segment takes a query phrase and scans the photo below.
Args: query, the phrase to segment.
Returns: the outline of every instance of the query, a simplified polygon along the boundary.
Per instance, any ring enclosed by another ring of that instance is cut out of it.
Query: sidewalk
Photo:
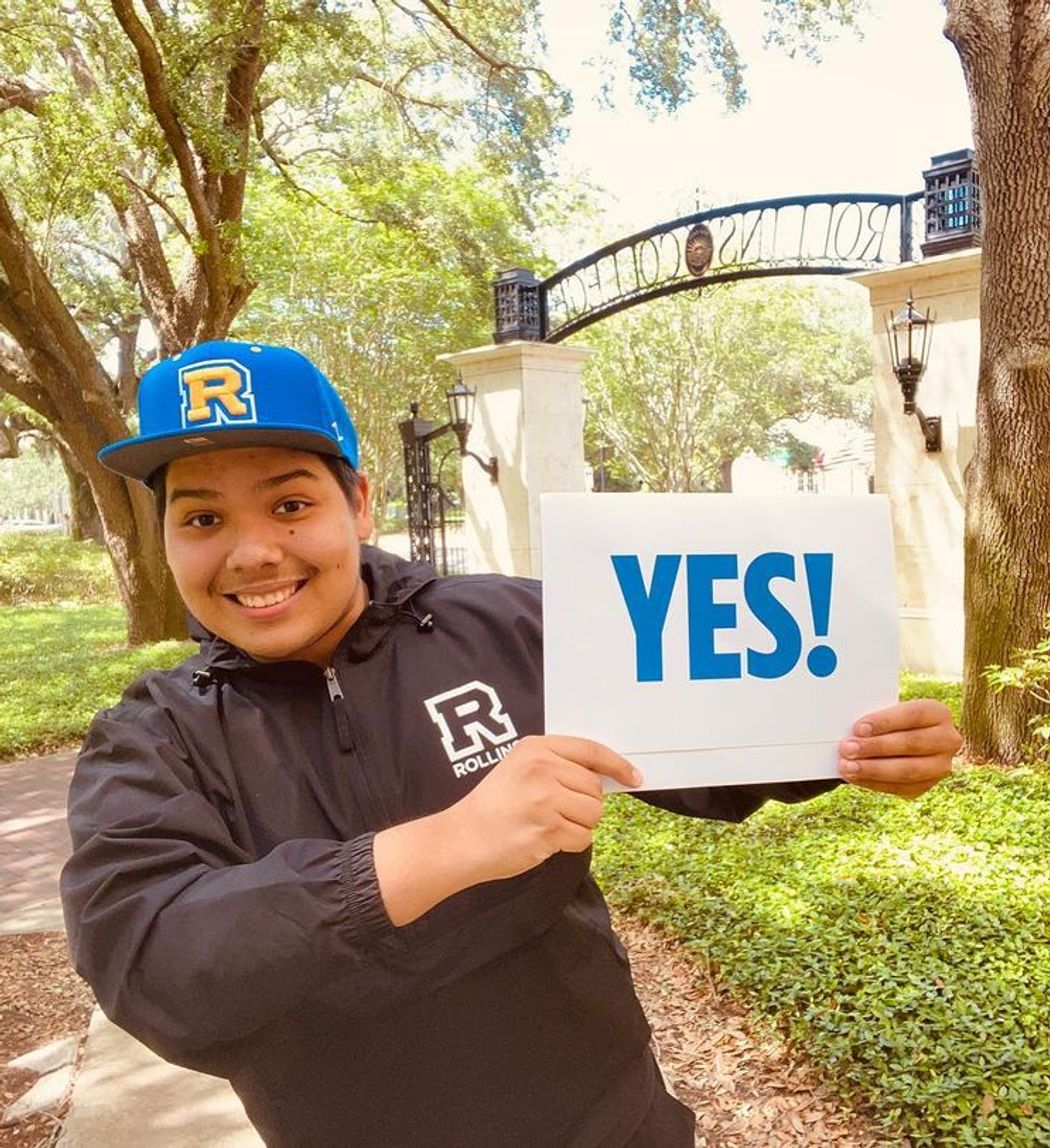
[[[111,1024],[96,1008],[74,1086],[72,1103],[60,1144],[64,1148],[138,1148],[145,1143],[154,1148],[257,1148],[263,1143],[246,1120],[239,1102],[225,1081],[171,1066]],[[63,930],[63,921],[58,896],[58,875],[70,847],[65,822],[65,798],[75,755],[66,753],[0,765],[0,934]]]

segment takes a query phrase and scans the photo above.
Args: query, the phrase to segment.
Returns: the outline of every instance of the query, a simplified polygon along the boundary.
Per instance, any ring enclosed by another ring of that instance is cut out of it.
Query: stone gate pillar
[[[963,661],[963,543],[966,467],[973,452],[979,353],[980,250],[969,249],[963,253],[939,256],[887,270],[853,276],[870,294],[875,359],[874,372],[875,488],[889,497],[895,541],[895,560],[901,628],[901,660],[904,668],[946,677],[961,677]],[[928,454],[917,418],[903,413],[901,391],[890,363],[885,328],[885,315],[902,311],[909,288],[913,293],[917,310],[933,309],[935,319],[928,367],[918,387],[917,404],[925,415],[942,417],[942,451]]]
[[[530,341],[513,341],[439,356],[439,360],[455,368],[465,384],[477,392],[475,417],[468,446],[482,457],[495,456],[499,471],[496,485],[470,458],[462,466],[471,569],[537,577],[540,573],[539,497],[543,493],[585,490],[581,370],[590,350]]]

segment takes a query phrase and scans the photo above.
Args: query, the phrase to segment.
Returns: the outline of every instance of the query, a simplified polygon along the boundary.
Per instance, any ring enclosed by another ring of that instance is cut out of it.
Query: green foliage
[[[1012,663],[1008,666],[992,665],[985,669],[983,676],[995,694],[1008,689],[1019,690],[1033,701],[1039,709],[1027,720],[1031,736],[1026,748],[1027,753],[1045,762],[1050,760],[1050,614],[1043,629],[1043,636],[1034,647],[1014,651]]]
[[[1042,771],[973,769],[960,772],[914,804],[846,787],[801,806],[771,804],[738,827],[673,817],[626,798],[610,803],[599,833],[595,864],[603,885],[619,905],[666,927],[752,1007],[777,1020],[836,1090],[878,1112],[889,1132],[918,1146],[953,1144],[1007,1148],[1050,1143],[1050,946],[1050,775]]]
[[[68,603],[83,604],[109,604],[116,602],[116,589],[111,563],[105,550],[91,541],[75,542],[64,535],[6,532],[0,534],[0,606],[12,606]]]
[[[43,452],[35,444],[24,447],[17,458],[0,459],[0,518],[22,517],[34,514],[46,513],[55,509],[67,487],[66,476],[56,452]]]
[[[133,648],[124,646],[125,626],[122,610],[115,606],[96,605],[71,607],[0,607],[0,658],[5,670],[0,682],[0,759],[47,751],[81,741],[95,712],[116,702],[124,689],[138,674],[153,666],[172,666],[195,650],[195,643],[166,642]]]
[[[733,42],[718,14],[709,3],[666,4],[666,0],[637,0],[632,4],[619,0],[610,17],[610,38],[615,43],[626,45],[630,61],[630,75],[637,88],[640,103],[652,114],[660,110],[675,111],[695,96],[693,77],[700,70],[718,77],[727,107],[738,108],[747,100],[743,80],[743,66]]]
[[[749,449],[765,458],[783,442],[781,423],[815,414],[866,421],[870,407],[871,346],[862,300],[839,289],[783,283],[776,286],[749,284],[704,290],[700,296],[683,293],[625,312],[587,330],[581,340],[598,352],[585,366],[585,383],[591,403],[589,421],[593,460],[595,439],[612,445],[621,468],[656,491],[689,491],[721,489],[730,464]]]
[[[903,671],[900,677],[900,701],[923,698],[933,698],[946,704],[952,712],[953,721],[957,728],[962,728],[962,681],[948,681],[930,676]]]
[[[227,76],[252,36],[250,5],[217,5],[191,0],[171,8],[152,7],[138,17],[158,50],[162,72],[158,79],[207,178],[243,172],[249,187],[259,178],[275,177],[324,202],[340,187],[357,202],[341,216],[344,232],[385,226],[412,232],[420,221],[400,195],[396,169],[404,160],[438,161],[452,153],[477,164],[501,184],[502,195],[520,222],[545,194],[551,149],[569,98],[534,62],[543,53],[537,0],[502,0],[443,13],[439,6],[378,0],[373,4],[301,5],[285,0],[266,4],[261,29],[262,70],[255,100],[261,137],[248,147],[230,131]],[[0,183],[67,303],[82,312],[82,321],[113,331],[141,306],[116,236],[115,209],[127,207],[134,187],[146,187],[172,276],[188,252],[202,253],[204,243],[173,153],[151,107],[137,54],[108,2],[81,0],[54,10],[23,0],[12,0],[0,21],[0,75],[18,77],[41,94],[30,114],[0,116]],[[265,283],[269,269],[242,240],[239,217],[227,220],[224,236],[231,275]]]
[[[372,479],[377,511],[401,478],[401,442],[396,423],[409,417],[409,402],[420,401],[423,414],[446,420],[444,390],[455,380],[449,368],[435,362],[438,354],[488,342],[491,337],[491,268],[536,263],[513,211],[492,174],[477,166],[448,167],[392,154],[374,187],[332,190],[325,206],[292,194],[276,180],[258,181],[250,201],[252,223],[246,240],[253,260],[269,267],[268,279],[256,291],[235,327],[234,335],[293,345],[311,355],[344,394],[361,436],[364,468]],[[362,194],[372,198],[369,210],[379,211],[383,203],[412,226],[349,228],[341,212],[353,211]]]
[[[784,466],[791,470],[809,473],[813,471],[820,447],[799,438],[792,431],[784,429],[772,432],[769,440],[774,456],[782,460]]]
[[[729,4],[717,5],[705,0],[616,0],[612,7],[609,28],[611,42],[625,46],[629,61],[629,72],[639,103],[651,113],[677,110],[694,98],[696,75],[711,77],[721,90],[727,107],[737,109],[748,100],[744,78],[745,66],[718,9],[728,10]],[[763,7],[767,25],[764,44],[776,46],[792,57],[799,53],[819,62],[819,45],[829,40],[841,28],[856,28],[858,16],[867,9],[866,0],[767,0]]]

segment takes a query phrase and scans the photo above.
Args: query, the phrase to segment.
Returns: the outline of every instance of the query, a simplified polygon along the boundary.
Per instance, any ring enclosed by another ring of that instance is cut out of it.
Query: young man
[[[140,387],[141,433],[101,452],[107,465],[154,488],[162,512],[167,557],[182,596],[201,631],[201,652],[171,672],[149,672],[91,726],[69,796],[73,851],[61,884],[74,959],[110,1017],[171,1061],[229,1078],[268,1145],[459,1148],[675,1148],[693,1144],[693,1116],[666,1092],[649,1051],[649,1031],[589,865],[590,836],[602,813],[602,776],[637,785],[635,767],[602,744],[543,731],[540,596],[536,582],[488,575],[446,579],[363,544],[373,530],[354,426],[331,385],[309,361],[288,349],[216,341],[152,367]],[[843,749],[842,775],[854,783],[914,796],[946,774],[959,740],[943,705],[918,701],[863,717]],[[740,820],[770,798],[798,801],[835,785],[812,782],[639,794],[652,804],[695,816]],[[454,748],[470,739],[506,754],[496,765],[473,773],[453,769]]]

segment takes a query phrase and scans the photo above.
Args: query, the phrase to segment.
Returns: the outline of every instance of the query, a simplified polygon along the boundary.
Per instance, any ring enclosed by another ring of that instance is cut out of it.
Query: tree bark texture
[[[977,758],[1014,762],[1020,758],[1036,703],[1017,689],[991,694],[982,675],[988,665],[1009,663],[1015,650],[1036,644],[1050,609],[1050,163],[1050,2],[1042,0],[948,0],[946,34],[959,52],[970,98],[981,190],[982,236],[981,347],[977,397],[977,445],[967,476],[964,601],[966,614],[964,724],[969,751]]]
[[[104,546],[104,534],[101,521],[89,483],[75,458],[61,443],[57,447],[65,475],[69,493],[69,517],[68,528],[70,536],[75,542],[90,540]]]

